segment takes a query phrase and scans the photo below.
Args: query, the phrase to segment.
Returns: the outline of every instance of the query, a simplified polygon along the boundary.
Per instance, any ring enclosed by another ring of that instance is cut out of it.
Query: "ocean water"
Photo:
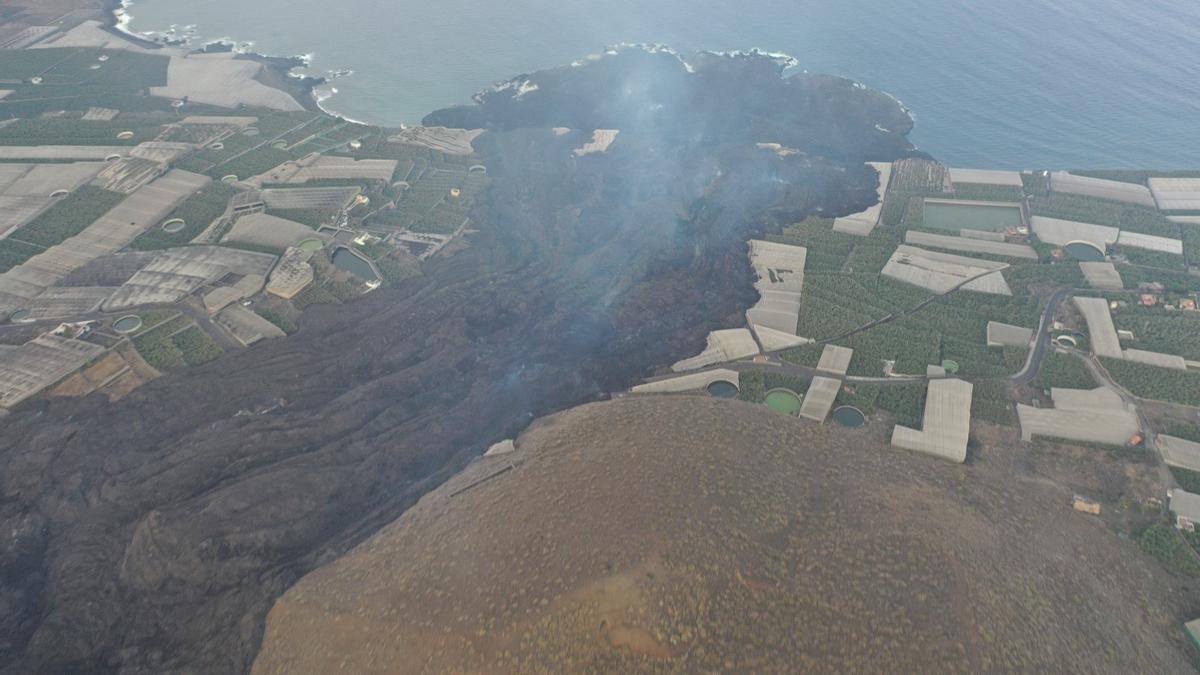
[[[1012,0],[967,3],[956,0],[621,0],[333,0],[135,0],[129,8],[133,31],[159,31],[190,26],[197,44],[220,37],[252,43],[255,51],[278,55],[311,54],[313,71],[353,70],[331,83],[337,91],[324,105],[350,118],[383,125],[413,124],[434,109],[468,101],[473,93],[515,75],[564,64],[617,43],[664,43],[681,51],[761,48],[796,56],[802,69],[847,76],[896,95],[918,118],[912,140],[922,149],[951,164],[1011,168],[1131,167],[1200,168],[1200,2],[1193,0]]]

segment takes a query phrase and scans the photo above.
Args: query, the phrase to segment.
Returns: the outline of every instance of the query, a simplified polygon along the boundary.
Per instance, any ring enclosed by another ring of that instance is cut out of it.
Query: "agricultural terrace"
[[[988,349],[986,343],[988,320],[1035,328],[1043,304],[1026,292],[1032,284],[1045,282],[1044,276],[1021,271],[1012,297],[961,291],[934,301],[931,292],[879,275],[878,271],[898,244],[896,228],[878,228],[865,238],[833,232],[829,220],[809,219],[790,228],[770,240],[808,247],[808,262],[797,333],[815,340],[832,342],[855,350],[849,370],[849,375],[882,376],[886,361],[894,361],[894,372],[924,376],[927,366],[951,359],[960,362],[963,376],[996,376],[1018,371],[1023,363],[1025,349]],[[823,345],[806,345],[784,352],[785,359],[804,365],[817,365]],[[913,314],[896,317],[856,333],[860,329],[898,313],[919,307]],[[1025,267],[1059,267],[1033,264]]]
[[[69,111],[66,120],[78,121],[83,112],[92,107],[116,109],[124,113],[166,112],[170,110],[169,100],[142,96],[141,92],[149,87],[165,85],[167,80],[168,57],[123,50],[100,50],[89,48],[49,48],[45,49],[0,50],[0,80],[5,81],[4,88],[13,92],[0,101],[0,115],[5,117],[37,118],[45,112]],[[73,126],[60,124],[55,128],[69,133],[56,137],[27,137],[25,143],[72,144]],[[31,119],[27,122],[46,122],[50,120]],[[28,129],[38,125],[21,125]],[[48,130],[55,125],[41,127]]]
[[[1192,370],[1181,370],[1159,367],[1134,361],[1101,357],[1101,362],[1113,380],[1140,398],[1192,406],[1200,406],[1200,371]]]
[[[135,250],[159,250],[188,244],[214,221],[225,214],[230,200],[236,191],[230,186],[218,181],[214,181],[189,198],[166,217],[164,223],[178,219],[183,221],[183,228],[172,232],[166,231],[161,224],[148,230],[136,239],[129,247]]]
[[[5,271],[29,258],[78,234],[125,199],[126,195],[90,186],[83,186],[54,204],[40,215],[0,242],[0,271]]]
[[[176,369],[191,365],[196,365],[213,360],[223,352],[192,320],[181,315],[143,331],[133,338],[132,342],[144,360],[158,370],[163,371]]]

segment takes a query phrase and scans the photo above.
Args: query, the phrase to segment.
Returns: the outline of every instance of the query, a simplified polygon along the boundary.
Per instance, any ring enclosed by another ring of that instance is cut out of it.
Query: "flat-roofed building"
[[[1182,527],[1190,531],[1194,530],[1194,524],[1200,522],[1200,495],[1195,494],[1179,488],[1168,490],[1168,509],[1175,514],[1177,526]]]
[[[672,370],[679,372],[695,370],[709,366],[745,358],[759,353],[759,347],[753,336],[748,329],[729,329],[725,330],[712,331],[708,336],[705,349],[696,356],[679,361],[672,365]]]
[[[973,387],[971,383],[957,379],[937,379],[929,382],[921,431],[897,425],[893,431],[891,442],[895,446],[929,454],[959,463],[964,462],[969,438]]]
[[[1037,437],[1058,438],[1070,440],[1118,445],[1124,445],[1131,437],[1139,432],[1140,426],[1136,413],[1130,409],[1116,392],[1104,386],[1090,390],[1054,388],[1050,391],[1055,408],[1037,408],[1018,403],[1017,408],[1023,440],[1030,441]]]
[[[1141,363],[1158,367],[1177,370],[1187,370],[1187,362],[1182,356],[1161,353],[1137,349],[1127,349],[1122,352],[1123,359],[1130,361]]]
[[[868,165],[875,169],[879,174],[879,182],[877,188],[877,203],[860,212],[835,219],[833,226],[833,231],[858,236],[867,236],[879,222],[892,172],[892,163],[868,162]]]
[[[59,381],[106,352],[102,346],[74,339],[48,334],[44,334],[16,348],[0,350],[0,407],[11,408]]]
[[[1155,177],[1148,180],[1149,187],[1159,209],[1169,211],[1200,211],[1200,178],[1162,177]]]
[[[1050,177],[1050,187],[1052,191],[1147,206],[1152,208],[1156,206],[1155,200],[1148,187],[1138,184],[1076,175],[1061,171],[1054,171]]]
[[[844,376],[848,370],[853,354],[853,349],[837,345],[827,344],[824,347],[816,369],[819,372],[840,376]]]
[[[828,415],[835,401],[841,385],[839,380],[826,377],[818,376],[813,378],[803,401],[799,415],[804,418],[819,422],[823,422]]]
[[[1123,281],[1112,262],[1105,261],[1100,262],[1079,262],[1080,268],[1085,278],[1091,287],[1106,290],[1121,290],[1124,286]]]
[[[952,183],[980,184],[1024,188],[1020,173],[1016,171],[956,168],[947,168]]]
[[[1093,246],[1103,253],[1111,245],[1115,244],[1120,235],[1120,229],[1116,227],[1101,225],[1035,215],[1031,217],[1031,228],[1035,235],[1043,242],[1057,246],[1064,246],[1079,242]]]
[[[1016,244],[1004,242],[1002,233],[999,241],[974,235],[968,236],[960,236],[944,235],[910,230],[905,233],[905,242],[909,244],[974,253],[980,253],[1022,259],[1037,260],[1039,256],[1032,247],[1024,244]],[[988,232],[983,234],[997,234]]]
[[[1157,445],[1163,457],[1165,463],[1169,466],[1200,472],[1200,443],[1165,434],[1158,434],[1157,439]]]
[[[1028,347],[1034,336],[1034,331],[1031,329],[1002,323],[994,321],[989,321],[986,328],[987,342],[988,347],[1002,347],[1007,346]]]
[[[1118,237],[1115,245],[1180,255],[1183,255],[1183,243],[1180,239],[1144,234],[1122,230]]]
[[[766,351],[777,351],[812,341],[796,334],[803,285],[807,248],[759,240],[751,240],[749,244],[751,265],[757,276],[755,287],[761,297],[746,313],[747,322]]]
[[[924,288],[938,294],[944,294],[959,288],[998,295],[1013,295],[1011,290],[1000,271],[1009,267],[1005,263],[931,251],[907,245],[900,245],[880,272],[885,276]]]
[[[1084,317],[1087,323],[1093,352],[1099,356],[1119,359],[1124,358],[1117,333],[1111,317],[1108,303],[1104,298],[1074,297],[1074,302]]]
[[[314,271],[309,261],[313,253],[298,247],[289,247],[270,274],[268,283],[266,287],[267,292],[285,299],[292,299],[311,284],[314,279]]]
[[[699,390],[704,389],[715,382],[728,382],[736,386],[740,385],[739,372],[728,369],[717,369],[679,376],[667,377],[635,386],[631,389],[631,393],[674,393]]]

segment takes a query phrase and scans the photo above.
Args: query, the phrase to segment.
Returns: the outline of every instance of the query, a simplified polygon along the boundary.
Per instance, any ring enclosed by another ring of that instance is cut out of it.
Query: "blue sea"
[[[564,64],[618,43],[664,43],[681,51],[761,48],[797,57],[801,69],[850,77],[897,96],[916,115],[917,127],[910,138],[922,149],[950,164],[1000,168],[1094,167],[1200,168],[1200,3],[1195,0],[993,0],[974,2],[937,0],[509,0],[136,0],[129,8],[133,31],[186,31],[197,44],[220,38],[251,44],[255,51],[276,55],[310,55],[313,72],[353,71],[332,81],[325,106],[352,119],[386,125],[413,124],[434,109],[468,101],[473,93],[515,75]]]

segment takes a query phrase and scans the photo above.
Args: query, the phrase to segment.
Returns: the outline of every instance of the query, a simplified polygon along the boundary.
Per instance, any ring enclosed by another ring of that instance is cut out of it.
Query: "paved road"
[[[1061,289],[1052,295],[1042,313],[1035,337],[1033,347],[1030,351],[1023,369],[1009,378],[1013,384],[1020,386],[1027,385],[1037,377],[1041,365],[1050,343],[1050,334],[1047,329],[1062,302],[1071,296],[1073,289]]]

